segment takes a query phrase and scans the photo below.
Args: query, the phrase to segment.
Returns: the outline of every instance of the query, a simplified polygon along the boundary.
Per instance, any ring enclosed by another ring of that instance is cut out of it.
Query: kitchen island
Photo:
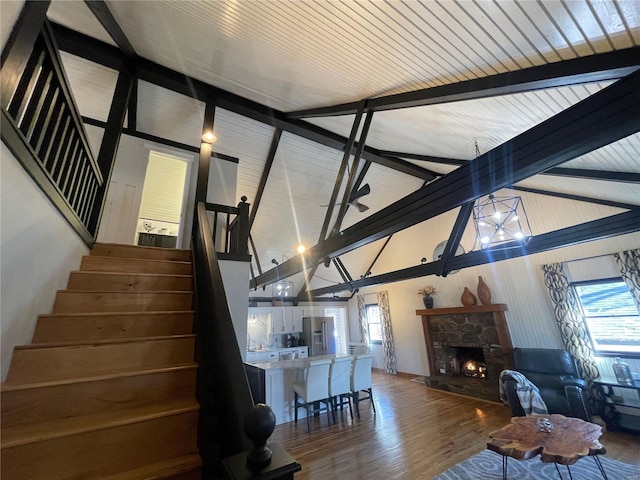
[[[245,368],[255,403],[265,403],[271,407],[276,417],[276,424],[286,423],[294,420],[294,394],[292,386],[293,382],[304,380],[304,371],[309,361],[347,356],[339,354],[328,354],[299,359],[256,363],[245,363]],[[306,414],[305,409],[299,409],[298,414],[299,418],[305,418]]]

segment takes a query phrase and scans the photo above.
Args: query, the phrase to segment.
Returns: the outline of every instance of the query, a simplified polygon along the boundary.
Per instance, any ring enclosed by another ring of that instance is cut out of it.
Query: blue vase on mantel
[[[423,302],[426,309],[433,309],[434,301],[433,297],[430,295],[423,295]]]

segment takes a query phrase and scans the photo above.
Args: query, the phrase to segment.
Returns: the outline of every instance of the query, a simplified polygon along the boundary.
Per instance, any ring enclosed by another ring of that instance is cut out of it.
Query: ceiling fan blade
[[[349,199],[350,203],[351,203],[364,196],[370,193],[370,187],[368,183],[367,183],[356,191],[352,193],[352,194]]]
[[[354,206],[360,211],[358,212],[363,212],[369,209],[369,207],[365,205],[360,203],[356,200],[350,202],[350,205]]]

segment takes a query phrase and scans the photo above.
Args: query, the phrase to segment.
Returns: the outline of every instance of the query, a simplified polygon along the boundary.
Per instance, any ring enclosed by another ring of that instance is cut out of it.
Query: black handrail
[[[193,260],[196,289],[197,315],[195,327],[197,335],[196,348],[196,360],[199,364],[197,394],[200,405],[200,416],[198,444],[203,463],[203,478],[209,478],[206,472],[216,472],[222,458],[244,451],[251,445],[244,433],[244,418],[253,406],[253,402],[229,309],[204,202],[197,202],[192,237]]]

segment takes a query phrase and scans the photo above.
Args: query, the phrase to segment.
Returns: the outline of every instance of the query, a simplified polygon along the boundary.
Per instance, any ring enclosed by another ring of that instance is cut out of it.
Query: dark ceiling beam
[[[307,265],[316,263],[328,255],[337,256],[436,216],[447,211],[542,172],[640,131],[640,91],[637,87],[640,80],[640,72],[635,72],[559,113],[442,177],[319,244],[306,250]],[[284,278],[304,270],[299,259],[291,259],[280,266],[280,275]],[[255,279],[258,285],[274,282],[272,270]]]
[[[456,159],[447,158],[441,157],[436,157],[428,155],[417,154],[413,153],[402,152],[388,151],[380,151],[381,155],[392,157],[396,157],[408,159],[447,165],[459,166],[467,164],[470,160]]]
[[[549,175],[566,177],[584,179],[610,181],[626,183],[640,183],[640,173],[605,171],[589,169],[581,169],[556,167],[544,172],[545,175]]]
[[[275,127],[282,130],[337,150],[343,151],[347,142],[347,138],[311,124],[307,122],[287,119],[284,113],[215,87],[137,56],[134,62],[135,72],[140,79],[204,102],[209,95],[214,96],[218,99],[218,107]],[[128,62],[125,56],[115,47],[52,22],[52,27],[58,46],[62,50],[85,59],[116,70],[122,70]],[[388,158],[379,154],[377,149],[365,146],[362,157],[367,160],[425,180],[432,180],[436,177],[433,172],[398,158]]]
[[[382,111],[446,103],[522,93],[536,90],[615,80],[622,78],[637,70],[640,65],[640,46],[562,61],[465,81],[403,93],[368,99],[364,111]],[[354,103],[350,102],[345,104],[290,112],[287,118],[294,119],[354,114]]]
[[[475,251],[454,257],[450,261],[448,267],[452,270],[456,270],[539,253],[572,245],[609,238],[614,236],[632,233],[640,231],[640,208],[631,211],[561,229],[532,237],[526,246],[516,245],[511,248],[506,248],[490,251],[485,250]],[[362,288],[369,286],[390,283],[437,274],[442,270],[442,260],[374,276],[359,279],[347,283],[320,288],[308,292],[314,297]]]
[[[132,128],[124,128],[122,133],[126,135],[157,143],[178,149],[194,153],[199,153],[200,149],[197,147],[150,134],[131,129]],[[217,152],[212,152],[210,157],[216,158],[234,163],[239,163],[239,158]],[[83,116],[82,119],[85,124],[102,128],[106,128],[106,122],[88,117]]]
[[[599,199],[585,196],[554,192],[538,189],[519,186],[510,186],[509,189],[548,196],[552,196],[558,198],[597,204],[616,208],[627,209],[625,210],[632,209],[639,207],[637,205],[603,199]]]
[[[561,176],[566,177],[608,181],[612,181],[628,183],[640,183],[640,174],[628,172],[619,172],[588,169],[581,169],[556,167],[540,173],[544,175]],[[419,154],[399,152],[381,151],[382,155],[391,157],[391,156],[421,161],[453,166],[459,166],[467,164],[471,160],[445,158]]]
[[[97,19],[125,56],[132,59],[138,55],[123,31],[104,1],[100,0],[85,0],[85,3]]]
[[[448,268],[450,261],[454,256],[460,242],[473,210],[474,202],[469,202],[461,206],[453,228],[441,257],[442,265],[442,269],[440,273],[445,278],[450,272]]]
[[[274,131],[269,151],[267,156],[258,187],[254,200],[249,218],[249,228],[251,229],[255,219],[266,185],[275,156],[277,152],[282,133],[281,129],[276,128]]]
[[[357,187],[355,183],[358,177],[358,168],[360,160],[373,117],[373,112],[371,112],[366,115],[365,120],[360,133],[360,138],[353,158],[351,167],[344,191],[342,201],[339,208],[331,234],[334,234],[339,231],[349,206],[349,200]]]

